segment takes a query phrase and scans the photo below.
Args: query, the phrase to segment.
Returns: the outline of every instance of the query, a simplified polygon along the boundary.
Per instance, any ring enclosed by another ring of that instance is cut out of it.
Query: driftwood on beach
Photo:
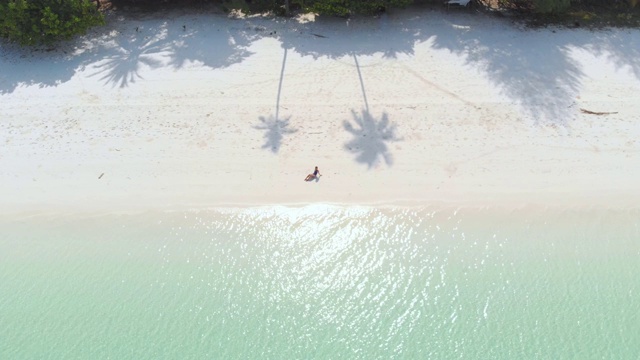
[[[597,112],[588,110],[581,108],[580,110],[582,113],[594,115],[603,115],[616,114],[619,112]]]

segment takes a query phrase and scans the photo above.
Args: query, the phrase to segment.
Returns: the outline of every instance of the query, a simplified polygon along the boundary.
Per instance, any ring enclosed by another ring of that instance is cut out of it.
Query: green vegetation
[[[640,27],[640,8],[636,6],[639,0],[619,0],[615,1],[591,0],[568,0],[564,4],[558,0],[540,0],[548,4],[537,3],[532,0],[528,3],[532,6],[524,9],[511,6],[516,0],[503,0],[503,4],[507,4],[504,8],[518,10],[520,19],[532,26],[541,27],[552,25],[575,27],[600,28],[607,27],[629,27],[636,28]]]
[[[229,10],[233,9],[245,12],[253,12],[272,11],[279,15],[286,15],[291,9],[304,12],[312,12],[322,15],[345,17],[355,14],[360,14],[369,15],[379,13],[391,8],[398,8],[407,6],[415,3],[415,0],[369,0],[365,1],[359,0],[256,0],[225,0],[222,2],[225,9]],[[139,1],[146,2],[145,0],[137,0]]]
[[[391,9],[404,7],[414,4],[441,6],[446,0],[295,0],[199,0],[203,2],[222,2],[227,9],[239,9],[244,12],[263,11],[272,11],[279,15],[285,15],[288,8],[295,11],[314,12],[320,15],[340,16],[344,17],[356,14],[374,14]],[[587,11],[605,14],[609,19],[611,14],[621,15],[628,18],[630,14],[637,13],[637,5],[640,0],[472,0],[472,7],[511,10],[517,11],[522,15],[535,19],[542,15],[562,16],[573,12],[591,9]],[[111,0],[129,3],[133,2],[157,5],[149,0]],[[196,0],[166,0],[176,4],[185,4]]]
[[[340,16],[347,16],[351,14],[374,14],[384,11],[388,8],[393,8],[404,7],[413,3],[413,0],[372,0],[368,1],[350,0],[321,0],[317,1],[306,1],[304,5],[311,11],[320,14]]]
[[[533,0],[533,7],[536,12],[541,13],[561,13],[566,11],[570,6],[570,0]]]
[[[0,0],[0,37],[26,45],[50,44],[58,40],[71,38],[75,35],[85,33],[88,28],[104,23],[104,17],[89,0]]]

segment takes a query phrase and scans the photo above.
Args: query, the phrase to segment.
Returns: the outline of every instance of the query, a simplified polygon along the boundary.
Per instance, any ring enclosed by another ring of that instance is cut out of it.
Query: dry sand
[[[509,23],[462,12],[401,11],[375,19],[286,19],[262,17],[232,19],[220,14],[160,14],[143,18],[111,18],[106,27],[53,51],[26,51],[4,44],[0,49],[0,212],[116,211],[191,208],[239,205],[333,203],[472,207],[521,206],[638,208],[640,198],[640,30],[528,30]],[[317,164],[323,176],[316,183],[302,180]],[[584,113],[581,109],[612,114],[597,115]]]

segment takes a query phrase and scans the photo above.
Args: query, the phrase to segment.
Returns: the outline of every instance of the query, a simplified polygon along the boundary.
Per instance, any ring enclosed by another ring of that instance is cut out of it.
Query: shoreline
[[[552,214],[575,213],[582,214],[606,212],[621,213],[640,213],[640,207],[635,199],[628,199],[612,202],[610,197],[603,195],[596,201],[584,201],[580,199],[564,199],[569,204],[549,201],[530,201],[536,196],[530,195],[515,199],[512,195],[501,202],[478,201],[474,202],[446,201],[438,200],[431,201],[419,200],[400,200],[385,202],[330,202],[326,201],[278,203],[274,202],[238,202],[192,203],[183,202],[172,204],[161,204],[148,202],[141,205],[104,203],[85,206],[80,206],[76,203],[72,204],[33,204],[9,207],[0,211],[0,218],[11,219],[50,217],[56,218],[75,217],[88,218],[115,215],[131,215],[212,212],[287,209],[291,210],[314,207],[333,209],[351,209],[356,208],[384,210],[388,209],[403,210],[428,210],[440,213],[453,212],[510,214],[521,213],[530,215],[535,214]]]
[[[0,56],[0,107],[5,116],[0,125],[0,170],[0,215],[26,213],[141,211],[242,206],[325,204],[474,208],[584,208],[639,209],[640,189],[633,180],[640,176],[640,105],[634,95],[640,92],[640,30],[522,30],[499,21],[481,21],[467,14],[410,13],[400,11],[377,19],[317,22],[259,18],[233,19],[215,15],[179,15],[170,18],[112,19],[103,38],[87,36],[59,51],[30,54],[11,49]],[[317,165],[324,176],[315,184],[301,181]],[[598,116],[581,110],[612,113]]]

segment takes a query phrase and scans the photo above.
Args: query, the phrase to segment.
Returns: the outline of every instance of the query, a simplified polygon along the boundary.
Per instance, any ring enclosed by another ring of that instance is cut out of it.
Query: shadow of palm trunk
[[[278,88],[276,102],[275,116],[271,116],[267,118],[263,116],[259,117],[261,124],[253,127],[256,129],[265,131],[264,137],[265,142],[261,148],[270,150],[274,153],[277,153],[281,147],[284,136],[290,134],[297,132],[297,129],[293,129],[289,127],[289,117],[283,120],[279,119],[279,113],[280,101],[284,76],[284,72],[286,67],[287,49],[284,49],[284,53],[283,58]]]
[[[361,115],[352,110],[353,119],[355,126],[351,123],[347,121],[343,121],[343,126],[354,138],[343,146],[347,151],[355,155],[355,160],[360,163],[366,164],[369,168],[376,166],[381,158],[389,167],[393,164],[393,157],[388,149],[387,142],[402,140],[396,136],[396,126],[390,123],[387,113],[383,113],[379,121],[373,118],[370,112],[362,74],[356,54],[352,53],[357,71],[365,107],[362,112]]]
[[[368,99],[367,101],[366,93],[362,76],[359,64],[355,53],[353,53],[353,56],[356,67],[358,74],[362,92],[365,105],[365,109],[368,113],[369,112]]]

